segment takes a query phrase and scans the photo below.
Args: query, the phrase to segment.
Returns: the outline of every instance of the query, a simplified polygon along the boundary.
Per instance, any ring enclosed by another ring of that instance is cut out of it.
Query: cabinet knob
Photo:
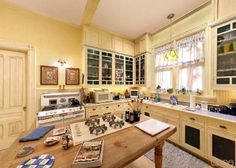
[[[95,111],[97,109],[94,108],[91,110]]]
[[[108,109],[109,107],[110,106],[105,107]]]
[[[145,107],[148,108],[148,106]]]
[[[120,105],[117,106],[120,107]]]
[[[223,129],[227,129],[227,127],[223,125],[219,125],[219,127]]]
[[[190,120],[195,121],[195,118],[191,117],[190,116]]]

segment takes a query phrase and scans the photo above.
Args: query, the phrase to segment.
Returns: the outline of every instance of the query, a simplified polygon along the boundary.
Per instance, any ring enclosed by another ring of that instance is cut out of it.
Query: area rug
[[[186,152],[174,145],[168,142],[165,142],[164,148],[163,151],[163,168],[212,168],[212,166],[192,155]],[[154,149],[151,150],[145,154],[146,157],[153,161],[154,161]]]

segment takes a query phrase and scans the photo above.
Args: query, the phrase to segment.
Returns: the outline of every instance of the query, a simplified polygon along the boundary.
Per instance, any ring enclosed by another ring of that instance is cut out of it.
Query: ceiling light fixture
[[[178,59],[178,54],[176,50],[176,46],[174,41],[172,45],[169,50],[170,51],[167,51],[164,55],[164,60],[167,61],[177,61]],[[172,13],[168,15],[167,18],[168,19],[170,20],[170,42],[172,39],[172,19],[173,19],[175,15],[176,14]]]

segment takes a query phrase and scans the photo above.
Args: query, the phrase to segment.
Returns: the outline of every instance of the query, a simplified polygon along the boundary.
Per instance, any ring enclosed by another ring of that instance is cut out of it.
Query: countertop
[[[143,103],[151,105],[159,106],[160,107],[164,107],[169,109],[181,111],[186,113],[198,115],[206,117],[210,117],[215,119],[222,120],[230,122],[236,123],[236,116],[229,115],[213,112],[208,111],[204,110],[200,110],[192,111],[187,110],[187,107],[189,106],[179,105],[172,105],[168,103],[156,102],[148,101],[144,101]]]

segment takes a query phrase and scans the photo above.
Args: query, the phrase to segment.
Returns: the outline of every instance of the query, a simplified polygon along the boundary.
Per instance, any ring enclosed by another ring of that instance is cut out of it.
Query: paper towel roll
[[[190,95],[190,109],[191,109],[195,110],[196,106],[196,99],[195,95]]]

